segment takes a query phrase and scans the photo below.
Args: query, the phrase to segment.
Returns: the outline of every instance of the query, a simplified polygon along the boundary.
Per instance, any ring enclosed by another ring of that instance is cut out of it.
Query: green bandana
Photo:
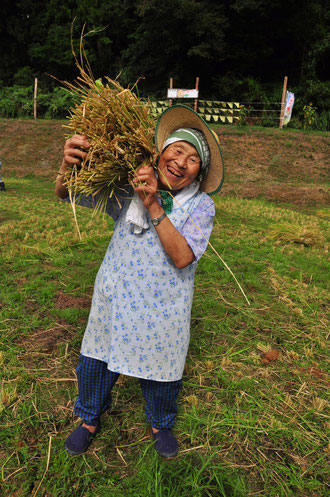
[[[159,192],[162,202],[162,206],[166,214],[167,214],[171,213],[173,206],[173,198],[171,194],[169,192],[165,191],[161,191]]]

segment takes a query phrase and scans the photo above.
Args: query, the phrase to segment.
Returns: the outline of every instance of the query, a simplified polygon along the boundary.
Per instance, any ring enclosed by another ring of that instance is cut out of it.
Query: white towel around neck
[[[126,224],[134,224],[134,234],[141,234],[143,230],[149,229],[149,225],[147,221],[147,210],[144,206],[142,201],[139,196],[137,192],[135,192],[127,211],[125,220]],[[173,197],[173,201],[176,202],[179,207],[183,206],[189,199],[193,197],[198,190],[200,185],[200,182],[194,182],[189,185],[181,190],[178,194]]]

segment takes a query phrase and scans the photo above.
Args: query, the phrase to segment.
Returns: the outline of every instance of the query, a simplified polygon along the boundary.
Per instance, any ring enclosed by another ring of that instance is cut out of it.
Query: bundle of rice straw
[[[80,103],[74,108],[70,110],[69,123],[65,127],[73,131],[67,137],[77,134],[85,135],[91,146],[86,159],[78,166],[71,166],[64,177],[64,182],[69,190],[70,194],[74,193],[78,197],[82,194],[95,196],[100,193],[96,208],[103,211],[108,200],[115,194],[115,188],[127,186],[136,169],[143,164],[153,164],[155,151],[153,142],[155,122],[148,104],[144,102],[128,88],[124,88],[115,80],[105,77],[106,83],[102,84],[101,80],[95,80],[87,60],[87,68],[85,69],[82,56],[80,63],[75,56],[77,66],[80,72],[76,84],[65,82],[71,93],[79,98]]]

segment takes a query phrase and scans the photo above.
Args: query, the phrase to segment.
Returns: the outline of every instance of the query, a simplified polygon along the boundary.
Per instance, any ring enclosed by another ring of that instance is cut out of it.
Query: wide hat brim
[[[171,133],[180,128],[194,128],[203,132],[206,138],[210,151],[210,164],[207,175],[201,182],[200,189],[210,195],[217,193],[221,188],[224,178],[224,162],[220,146],[217,135],[213,132],[204,120],[194,110],[187,106],[183,105],[174,105],[165,110],[159,118],[156,126],[155,135],[156,146],[158,153],[162,151],[164,143]]]

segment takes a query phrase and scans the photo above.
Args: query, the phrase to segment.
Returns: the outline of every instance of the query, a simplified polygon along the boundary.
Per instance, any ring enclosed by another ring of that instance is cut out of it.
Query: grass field
[[[1,374],[0,431],[0,495],[7,497],[123,497],[225,497],[270,496],[324,497],[329,495],[328,468],[329,464],[328,351],[328,244],[329,214],[327,191],[326,158],[329,154],[329,135],[223,127],[219,129],[228,173],[222,194],[215,198],[217,212],[211,242],[236,275],[250,301],[248,305],[233,279],[209,247],[197,270],[191,334],[191,344],[184,375],[184,387],[179,402],[179,415],[175,431],[180,443],[180,452],[176,460],[166,461],[158,458],[148,432],[138,382],[122,376],[114,390],[112,410],[104,416],[102,431],[84,456],[72,458],[64,451],[64,440],[77,422],[72,413],[77,390],[75,368],[90,304],[94,278],[107,246],[113,226],[111,220],[82,208],[77,209],[82,241],[77,236],[70,206],[60,203],[54,196],[54,179],[63,143],[60,123],[2,121],[0,125],[0,155],[7,192],[0,192],[0,356]]]

